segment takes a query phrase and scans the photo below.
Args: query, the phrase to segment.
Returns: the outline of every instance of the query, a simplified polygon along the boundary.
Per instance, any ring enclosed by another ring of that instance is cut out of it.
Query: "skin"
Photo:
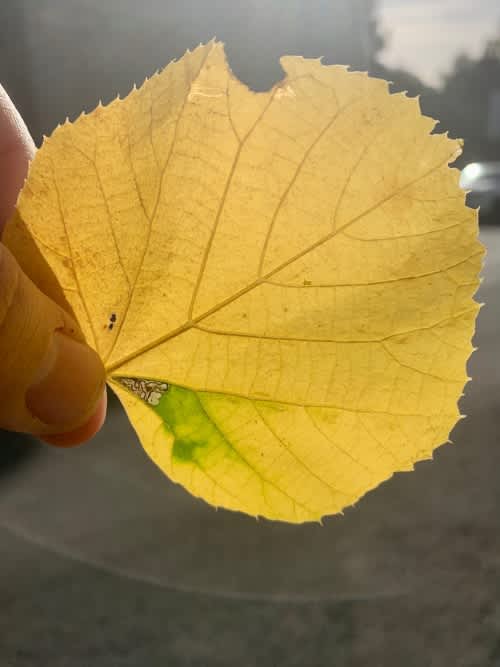
[[[0,237],[6,222],[13,212],[19,192],[22,186],[28,170],[29,161],[33,158],[36,148],[27,128],[18,112],[2,86],[0,84]],[[92,417],[84,424],[72,432],[42,437],[45,442],[62,447],[69,447],[85,442],[95,435],[104,422],[106,411],[106,394],[104,393]],[[3,354],[9,355],[9,350],[4,350]]]

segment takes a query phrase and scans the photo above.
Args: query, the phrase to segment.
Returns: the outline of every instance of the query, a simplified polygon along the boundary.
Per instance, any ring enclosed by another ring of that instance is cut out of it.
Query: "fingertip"
[[[48,444],[59,447],[72,447],[83,444],[95,436],[104,423],[106,415],[107,401],[107,395],[105,389],[103,395],[99,402],[95,412],[87,422],[73,431],[66,433],[40,436],[40,439]]]
[[[3,87],[0,84],[0,181],[2,185],[2,195],[0,199],[0,235],[5,223],[12,214],[18,195],[27,173],[29,161],[34,158],[35,146],[27,128],[19,113]]]

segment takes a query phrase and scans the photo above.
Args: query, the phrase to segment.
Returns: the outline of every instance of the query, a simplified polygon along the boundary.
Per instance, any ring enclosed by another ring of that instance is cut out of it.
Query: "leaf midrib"
[[[401,187],[340,227],[333,230],[294,256],[288,259],[267,273],[261,276],[245,287],[236,292],[196,317],[190,319],[179,327],[141,347],[137,350],[124,356],[117,361],[105,366],[106,372],[110,375],[126,364],[158,346],[186,332],[207,318],[267,281],[274,275],[287,268],[295,262],[332,239],[339,233],[347,229],[395,197],[409,187],[420,181],[451,162],[455,155],[455,150],[451,155]]]

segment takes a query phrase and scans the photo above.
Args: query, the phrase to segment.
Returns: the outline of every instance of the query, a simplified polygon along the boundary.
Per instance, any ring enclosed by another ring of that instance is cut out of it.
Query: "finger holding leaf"
[[[93,436],[103,423],[106,406],[103,365],[95,351],[87,346],[77,323],[60,304],[54,302],[38,289],[43,284],[41,273],[34,271],[31,281],[4,244],[0,244],[0,427],[34,434],[51,443],[63,446],[79,444]],[[11,216],[29,164],[35,153],[35,146],[23,121],[4,89],[0,85],[0,236],[7,219]],[[25,246],[21,246],[17,254],[22,257]]]

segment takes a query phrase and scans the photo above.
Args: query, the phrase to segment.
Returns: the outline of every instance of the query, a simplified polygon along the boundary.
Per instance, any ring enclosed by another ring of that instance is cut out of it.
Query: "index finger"
[[[19,192],[22,186],[27,173],[29,162],[33,157],[35,152],[35,145],[25,124],[4,88],[0,84],[0,235],[7,220],[13,212]]]

